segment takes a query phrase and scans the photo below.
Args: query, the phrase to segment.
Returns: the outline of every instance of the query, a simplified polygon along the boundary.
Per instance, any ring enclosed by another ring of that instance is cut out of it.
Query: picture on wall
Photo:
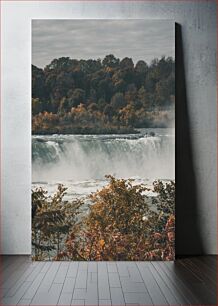
[[[175,252],[175,23],[170,20],[138,20],[134,19],[122,20],[107,19],[41,20],[32,20],[32,256],[33,260],[47,261],[51,260],[94,261],[129,261],[174,260]]]

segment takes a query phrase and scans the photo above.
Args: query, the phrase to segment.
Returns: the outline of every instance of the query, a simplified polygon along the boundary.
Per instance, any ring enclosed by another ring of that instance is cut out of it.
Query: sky
[[[103,59],[107,54],[112,54],[121,59],[125,57],[131,57],[135,63],[139,60],[145,60],[148,64],[155,58],[159,58],[162,56],[172,56],[174,59],[175,47],[175,23],[170,20],[135,20],[131,19],[125,20],[89,20],[85,19],[75,20],[54,20],[32,20],[32,63],[38,67],[43,68],[55,58],[65,57],[69,57],[73,59]]]

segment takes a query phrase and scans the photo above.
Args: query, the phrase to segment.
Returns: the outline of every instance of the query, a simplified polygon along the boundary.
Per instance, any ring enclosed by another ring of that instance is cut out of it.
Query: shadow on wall
[[[194,168],[192,145],[190,126],[190,120],[188,110],[188,106],[186,86],[185,78],[184,57],[182,38],[182,32],[181,25],[176,24],[176,102],[176,255],[191,255],[204,254],[204,243],[201,235],[200,224],[198,209],[196,183],[196,178]]]

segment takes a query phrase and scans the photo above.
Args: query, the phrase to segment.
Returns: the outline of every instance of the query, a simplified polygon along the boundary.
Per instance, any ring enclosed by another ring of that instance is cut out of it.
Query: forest
[[[134,64],[132,59],[127,57],[120,59],[109,53],[103,60],[99,59],[80,60],[72,59],[65,57],[55,59],[43,69],[37,67],[32,64],[32,134],[80,134],[129,133],[136,132],[136,128],[163,127],[167,127],[171,126],[174,119],[175,99],[175,61],[170,57],[163,57],[160,59],[154,59],[149,66],[145,61],[141,60]]]
[[[58,185],[57,192],[49,196],[46,190],[40,187],[32,190],[32,234],[33,256],[33,260],[69,260],[98,261],[123,260],[127,261],[136,260],[174,260],[175,252],[175,213],[174,209],[175,201],[175,182],[171,181],[163,183],[162,181],[154,181],[152,191],[156,195],[152,197],[146,196],[144,192],[152,190],[142,184],[135,185],[133,179],[117,179],[111,175],[107,176],[108,181],[108,185],[88,196],[90,201],[89,214],[82,213],[82,207],[84,204],[84,199],[78,199],[71,201],[63,200],[67,189],[62,185]]]

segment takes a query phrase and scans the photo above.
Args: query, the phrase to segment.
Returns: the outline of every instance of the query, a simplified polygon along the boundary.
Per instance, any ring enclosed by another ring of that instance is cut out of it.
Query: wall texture
[[[31,254],[31,248],[31,103],[31,19],[76,18],[118,18],[172,19],[182,26],[177,28],[177,56],[179,56],[177,64],[177,188],[177,254],[195,254],[201,252],[211,254],[217,253],[217,231],[216,224],[217,220],[216,177],[217,138],[216,123],[217,110],[216,97],[216,1],[146,1],[78,2],[61,1],[48,2],[2,1],[2,65],[1,69],[2,77],[2,103],[1,107],[2,123],[1,129],[2,139],[2,149],[1,238],[1,253],[6,254]]]

